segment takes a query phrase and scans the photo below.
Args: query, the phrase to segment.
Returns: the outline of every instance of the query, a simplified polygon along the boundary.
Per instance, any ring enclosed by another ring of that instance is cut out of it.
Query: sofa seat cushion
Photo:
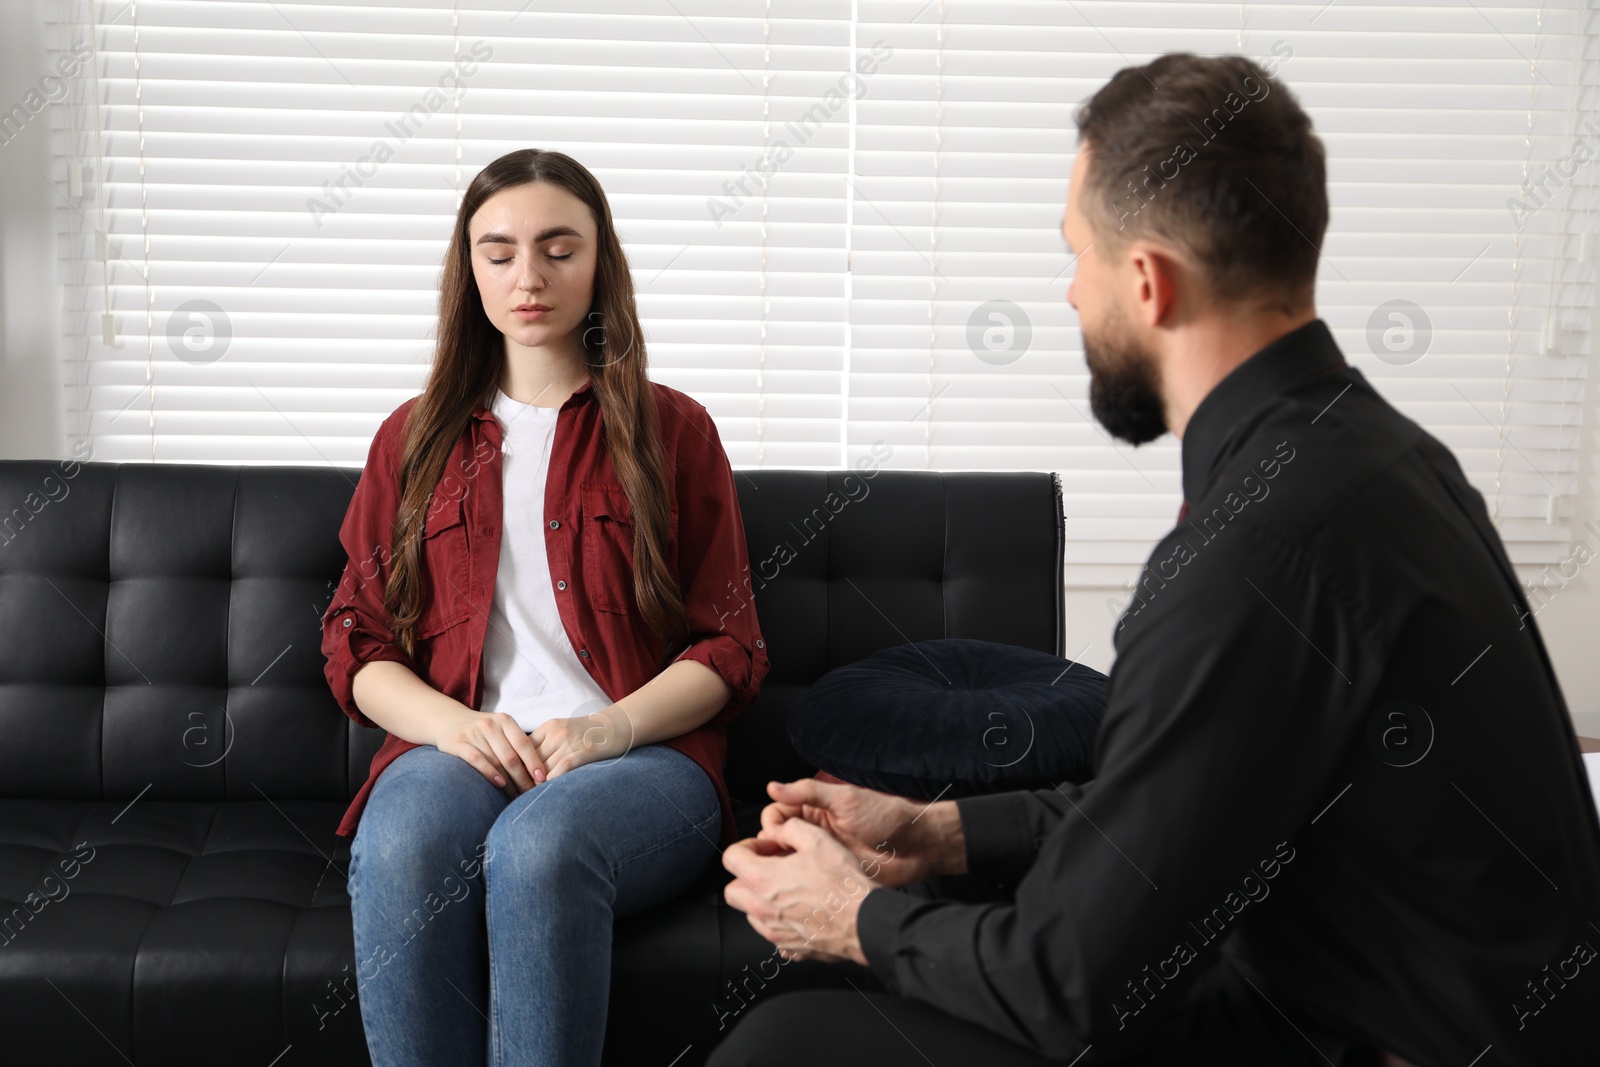
[[[147,795],[132,802],[0,799],[0,1025],[8,1035],[5,1061],[84,1064],[210,1063],[237,1058],[267,1063],[292,1046],[282,1064],[359,1064],[368,1062],[357,997],[360,987],[347,888],[350,840],[334,835],[346,802],[274,800],[216,802],[153,800]],[[701,879],[689,891],[657,908],[617,919],[613,944],[612,1014],[608,1023],[606,1063],[669,1062],[691,1044],[703,1054],[726,1025],[733,981],[745,981],[746,945],[725,946],[720,931],[747,920],[721,900],[728,875],[713,853]],[[740,805],[736,824],[753,835],[761,805]]]
[[[284,799],[228,802],[160,800],[145,795],[130,801],[0,800],[0,1020],[18,1062],[120,1063],[202,1062],[205,1051],[249,1049],[264,1062],[291,1044],[310,1053],[304,1062],[358,1058],[365,1054],[351,966],[354,952],[345,879],[349,851],[333,834],[344,804]]]

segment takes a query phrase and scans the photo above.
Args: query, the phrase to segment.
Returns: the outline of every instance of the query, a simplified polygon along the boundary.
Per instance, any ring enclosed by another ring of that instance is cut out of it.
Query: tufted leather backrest
[[[875,471],[832,471],[744,470],[736,472],[757,608],[772,664],[757,701],[730,725],[726,781],[735,799],[765,801],[765,781],[810,775],[816,770],[796,757],[785,733],[789,703],[823,674],[886,647],[939,637],[962,637],[1003,642],[1063,655],[1063,516],[1060,479],[1049,473]]]
[[[360,787],[383,732],[356,726],[335,706],[322,673],[320,618],[346,561],[337,535],[360,469],[304,466],[237,466],[5,460],[0,472],[0,796],[47,799],[346,800]],[[758,611],[772,666],[760,697],[730,729],[729,788],[740,799],[761,799],[765,780],[811,773],[791,751],[783,725],[788,703],[823,673],[889,645],[944,636],[988,639],[1063,654],[1061,488],[1051,474],[742,470],[736,472],[751,561],[750,600]]]
[[[337,532],[361,471],[326,467],[83,463],[67,478],[60,464],[44,461],[0,461],[0,732],[0,795],[32,798],[246,800],[340,799],[353,795],[381,738],[364,738],[333,702],[321,670],[320,617],[345,564]]]

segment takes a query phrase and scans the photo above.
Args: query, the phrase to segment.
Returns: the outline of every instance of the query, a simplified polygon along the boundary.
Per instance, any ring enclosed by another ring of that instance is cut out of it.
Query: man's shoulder
[[[1226,526],[1259,527],[1299,545],[1325,540],[1351,522],[1370,528],[1384,517],[1372,514],[1372,499],[1391,495],[1382,488],[1411,465],[1434,462],[1441,445],[1422,427],[1390,404],[1355,370],[1281,395],[1242,434],[1199,499],[1190,502],[1190,522],[1217,530]]]
[[[1130,615],[1142,615],[1144,605],[1161,608],[1149,615],[1160,618],[1173,611],[1214,612],[1235,595],[1275,603],[1319,586],[1349,599],[1385,589],[1390,593],[1443,561],[1417,558],[1416,544],[1447,535],[1459,502],[1476,494],[1449,449],[1415,422],[1390,405],[1358,377],[1333,383],[1316,394],[1283,394],[1242,429],[1182,520],[1154,546],[1129,600]]]

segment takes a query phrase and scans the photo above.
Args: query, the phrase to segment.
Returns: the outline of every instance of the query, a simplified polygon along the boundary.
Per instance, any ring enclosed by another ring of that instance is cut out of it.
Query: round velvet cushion
[[[825,674],[791,705],[787,730],[795,750],[804,760],[842,781],[898,795],[929,800],[1085,781],[1092,776],[1096,736],[1106,705],[1107,676],[1070,660],[1019,646],[961,638],[945,638],[894,646]]]

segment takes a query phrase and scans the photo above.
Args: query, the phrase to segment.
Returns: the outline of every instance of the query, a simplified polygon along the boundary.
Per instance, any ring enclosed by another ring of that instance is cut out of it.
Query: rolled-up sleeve
[[[703,407],[698,407],[681,413],[687,422],[681,436],[677,460],[678,534],[678,574],[688,616],[688,644],[674,659],[699,661],[722,677],[733,690],[728,703],[709,721],[727,723],[745,710],[756,697],[770,666],[752,595],[746,538],[732,469],[713,421]]]
[[[387,422],[374,437],[366,463],[341,526],[340,539],[348,558],[339,584],[321,619],[321,650],[326,659],[324,672],[337,703],[346,715],[362,726],[377,728],[377,724],[360,712],[353,699],[353,677],[362,665],[376,660],[395,660],[415,670],[414,663],[396,642],[387,625],[388,614],[382,600],[392,558],[392,527],[398,499],[398,481],[387,444]]]

